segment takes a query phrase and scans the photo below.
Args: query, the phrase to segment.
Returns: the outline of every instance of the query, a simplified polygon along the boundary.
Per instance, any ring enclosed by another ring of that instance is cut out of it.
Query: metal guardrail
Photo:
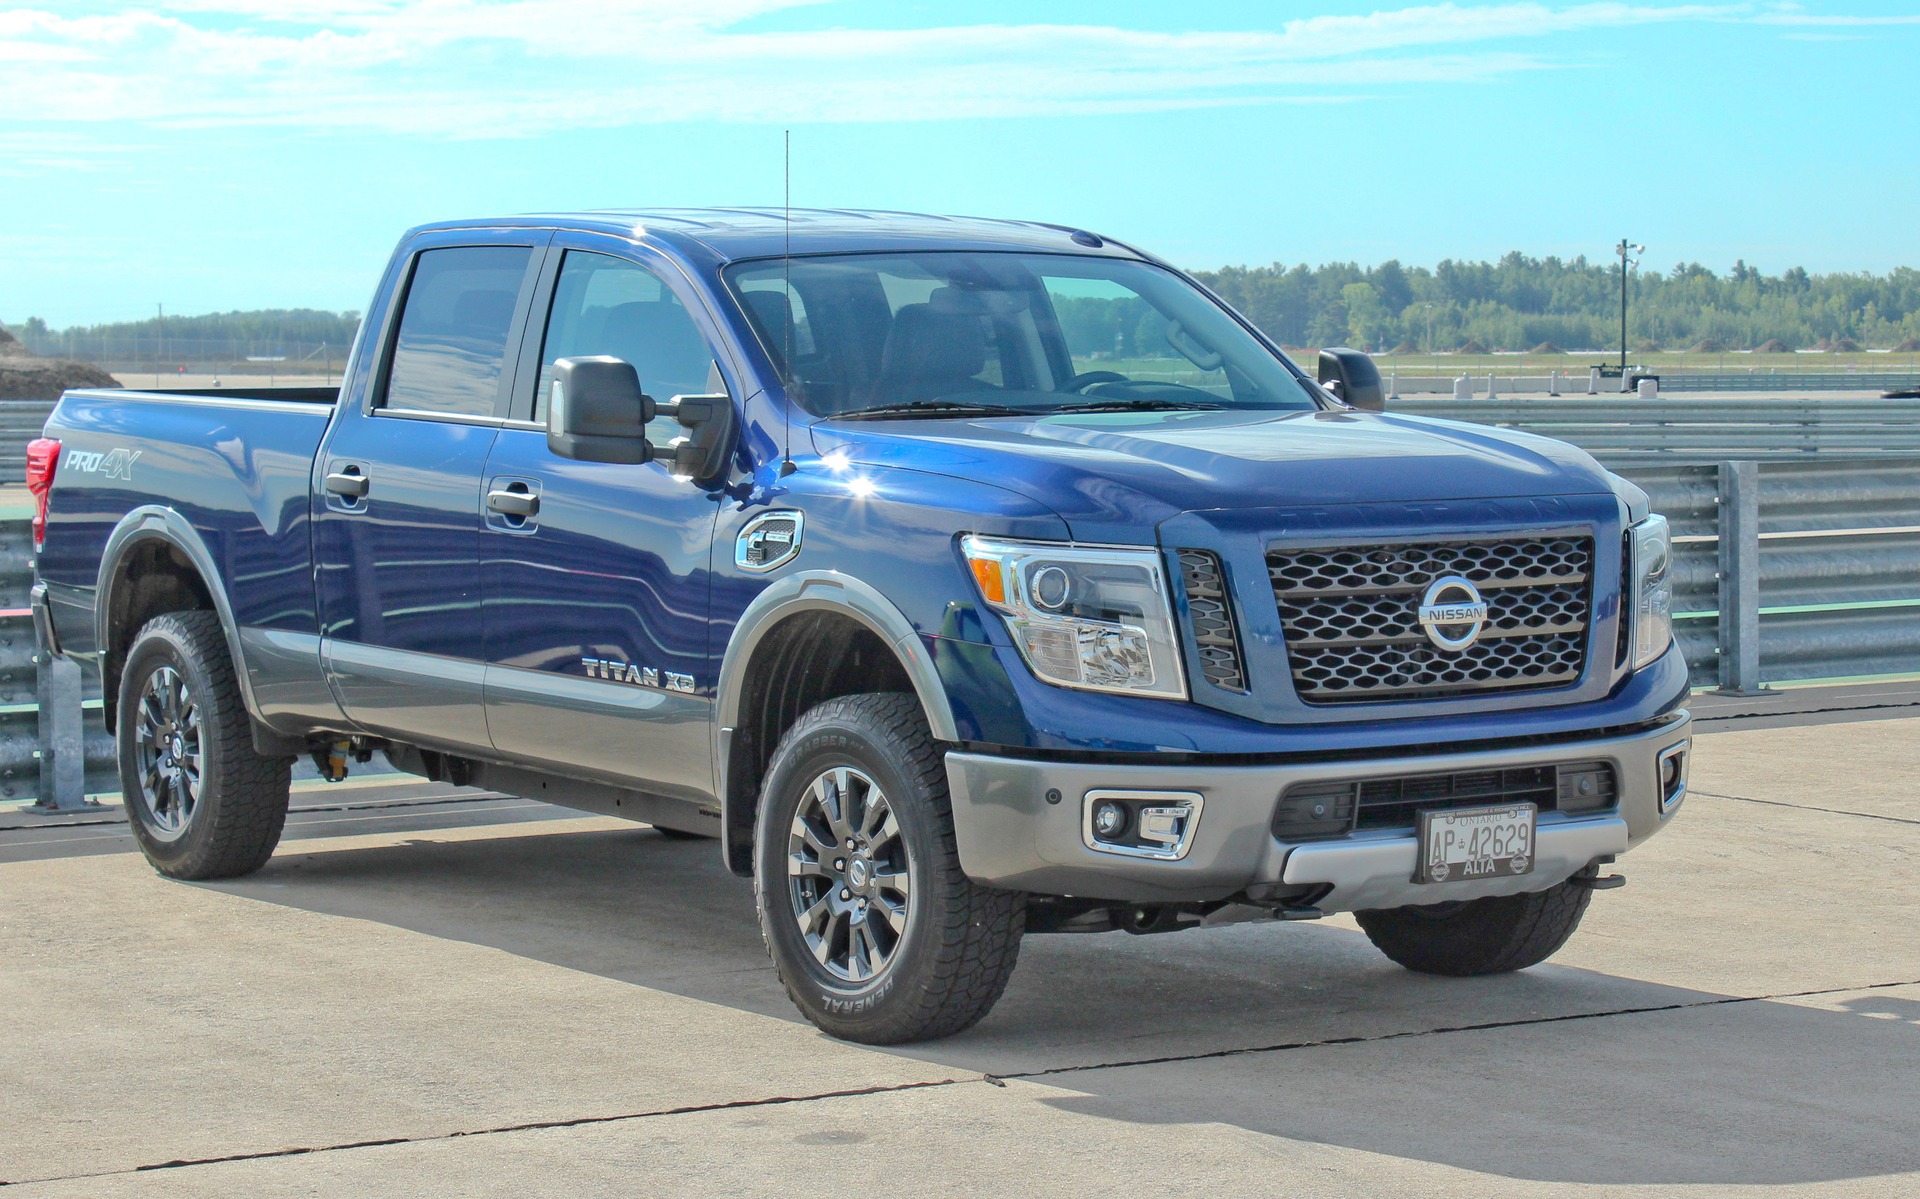
[[[1696,461],[1838,453],[1920,455],[1920,400],[1720,399],[1698,401],[1579,396],[1558,398],[1444,399],[1402,399],[1388,403],[1391,412],[1512,428],[1568,440],[1610,462],[1659,457]]]
[[[1765,374],[1730,371],[1722,372],[1659,374],[1659,389],[1664,392],[1739,392],[1743,393],[1797,391],[1877,391],[1920,387],[1920,372],[1789,372]]]
[[[40,435],[56,401],[13,400],[0,402],[0,484],[17,484],[25,481],[25,448],[27,443]]]
[[[39,799],[43,806],[69,809],[82,806],[84,794],[119,791],[115,745],[105,729],[95,674],[66,663],[56,671],[38,646],[27,599],[33,576],[30,521],[17,518],[0,521],[0,800]],[[62,762],[52,750],[64,747],[69,760]],[[56,775],[64,775],[65,789],[54,788]],[[77,746],[80,769],[70,760]]]
[[[1747,693],[1777,682],[1920,673],[1920,403],[1892,401],[1871,409],[1893,418],[1877,431],[1874,455],[1835,450],[1833,433],[1860,420],[1837,404],[1752,403],[1724,424],[1672,423],[1670,403],[1618,400],[1602,405],[1625,431],[1609,431],[1564,401],[1395,406],[1400,410],[1452,407],[1596,447],[1612,468],[1644,488],[1673,525],[1676,629],[1696,686]],[[27,520],[0,521],[0,799],[53,795],[60,806],[81,802],[76,793],[55,794],[41,779],[82,777],[86,793],[118,790],[114,747],[102,724],[93,677],[87,671],[81,727],[83,771],[42,752],[72,738],[42,739],[56,725],[37,703],[47,666],[37,653],[26,597],[33,575]],[[1770,427],[1775,435],[1770,457],[1702,453]],[[1652,429],[1635,429],[1644,407],[1659,416]],[[57,702],[73,705],[76,688],[61,685]],[[1536,417],[1536,410],[1548,406],[1567,423]],[[1748,403],[1725,400],[1714,409]]]
[[[1666,514],[1673,525],[1676,628],[1698,685],[1747,692],[1769,683],[1920,672],[1920,455],[1910,458],[1854,457],[1661,465],[1616,463],[1614,469],[1648,490],[1655,510]]]

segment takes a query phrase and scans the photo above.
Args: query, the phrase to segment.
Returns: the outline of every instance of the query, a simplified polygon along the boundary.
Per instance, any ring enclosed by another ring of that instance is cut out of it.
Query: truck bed
[[[222,578],[244,584],[232,588],[235,621],[239,627],[316,633],[309,524],[312,465],[338,394],[338,388],[223,388],[217,392],[89,389],[66,392],[47,421],[45,436],[61,440],[63,449],[49,504],[49,537],[38,563],[59,635],[67,650],[84,654],[95,650],[96,575],[114,529],[135,509],[158,509],[187,526]]]

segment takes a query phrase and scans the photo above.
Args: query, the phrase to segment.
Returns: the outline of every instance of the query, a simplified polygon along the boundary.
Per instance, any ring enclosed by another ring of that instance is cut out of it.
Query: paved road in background
[[[772,974],[751,915],[749,887],[720,869],[713,846],[515,800],[378,777],[303,789],[279,855],[253,878],[215,885],[170,884],[147,869],[110,812],[53,827],[0,813],[0,1177],[20,1196],[993,1194],[1283,1196],[1643,1194],[1913,1196],[1920,1188],[1920,731],[1911,688],[1710,704],[1688,802],[1674,828],[1622,862],[1627,888],[1598,895],[1581,933],[1551,964],[1498,980],[1440,980],[1404,973],[1374,952],[1348,918],[1172,934],[1029,938],[1007,997],[978,1029],[944,1042],[884,1051],[836,1043],[798,1021]]]

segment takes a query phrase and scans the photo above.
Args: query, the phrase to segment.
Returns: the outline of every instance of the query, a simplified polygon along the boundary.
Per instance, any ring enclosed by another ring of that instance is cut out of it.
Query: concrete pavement
[[[1003,1194],[1409,1195],[1674,1194],[1915,1195],[1920,1181],[1920,719],[1882,719],[1703,734],[1692,795],[1674,828],[1622,862],[1630,886],[1597,896],[1583,929],[1552,963],[1512,977],[1478,980],[1425,979],[1394,968],[1344,919],[1171,934],[1028,938],[1008,996],[978,1029],[948,1041],[884,1052],[832,1042],[799,1022],[771,976],[744,885],[721,871],[711,844],[671,841],[640,827],[411,783],[309,794],[280,853],[259,875],[230,884],[185,886],[154,877],[113,825],[0,833],[0,1179],[31,1196]]]

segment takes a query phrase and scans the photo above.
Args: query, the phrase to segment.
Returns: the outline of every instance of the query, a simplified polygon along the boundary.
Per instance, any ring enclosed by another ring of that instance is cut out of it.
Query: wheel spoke
[[[820,835],[817,829],[800,815],[796,815],[791,831],[790,850],[798,849],[802,845],[813,852],[816,858],[826,859],[840,849],[839,845],[828,841]]]
[[[838,876],[825,864],[817,860],[811,859],[799,854],[789,854],[789,879],[821,878],[830,881],[836,881]]]
[[[893,824],[891,809],[883,793],[876,788],[869,792],[868,799],[860,824],[860,835],[876,843],[885,838],[885,830]]]
[[[812,902],[802,910],[796,913],[796,921],[802,933],[811,938],[819,931],[822,924],[828,920],[831,914],[829,903],[824,894]]]
[[[850,926],[851,933],[848,957],[850,972],[854,974],[856,981],[863,981],[877,973],[883,961],[869,926],[864,917]]]
[[[893,892],[899,896],[903,903],[910,900],[910,877],[906,869],[877,872],[874,877],[875,887],[880,890]]]
[[[883,899],[877,899],[870,911],[877,909],[882,913],[888,926],[897,938],[904,937],[906,929],[906,909],[904,904],[896,905]]]
[[[852,788],[849,769],[842,767],[835,770],[822,781],[826,783],[825,791],[832,796],[832,804],[828,812],[829,824],[836,837],[843,843],[849,836],[851,829],[849,808]]]

